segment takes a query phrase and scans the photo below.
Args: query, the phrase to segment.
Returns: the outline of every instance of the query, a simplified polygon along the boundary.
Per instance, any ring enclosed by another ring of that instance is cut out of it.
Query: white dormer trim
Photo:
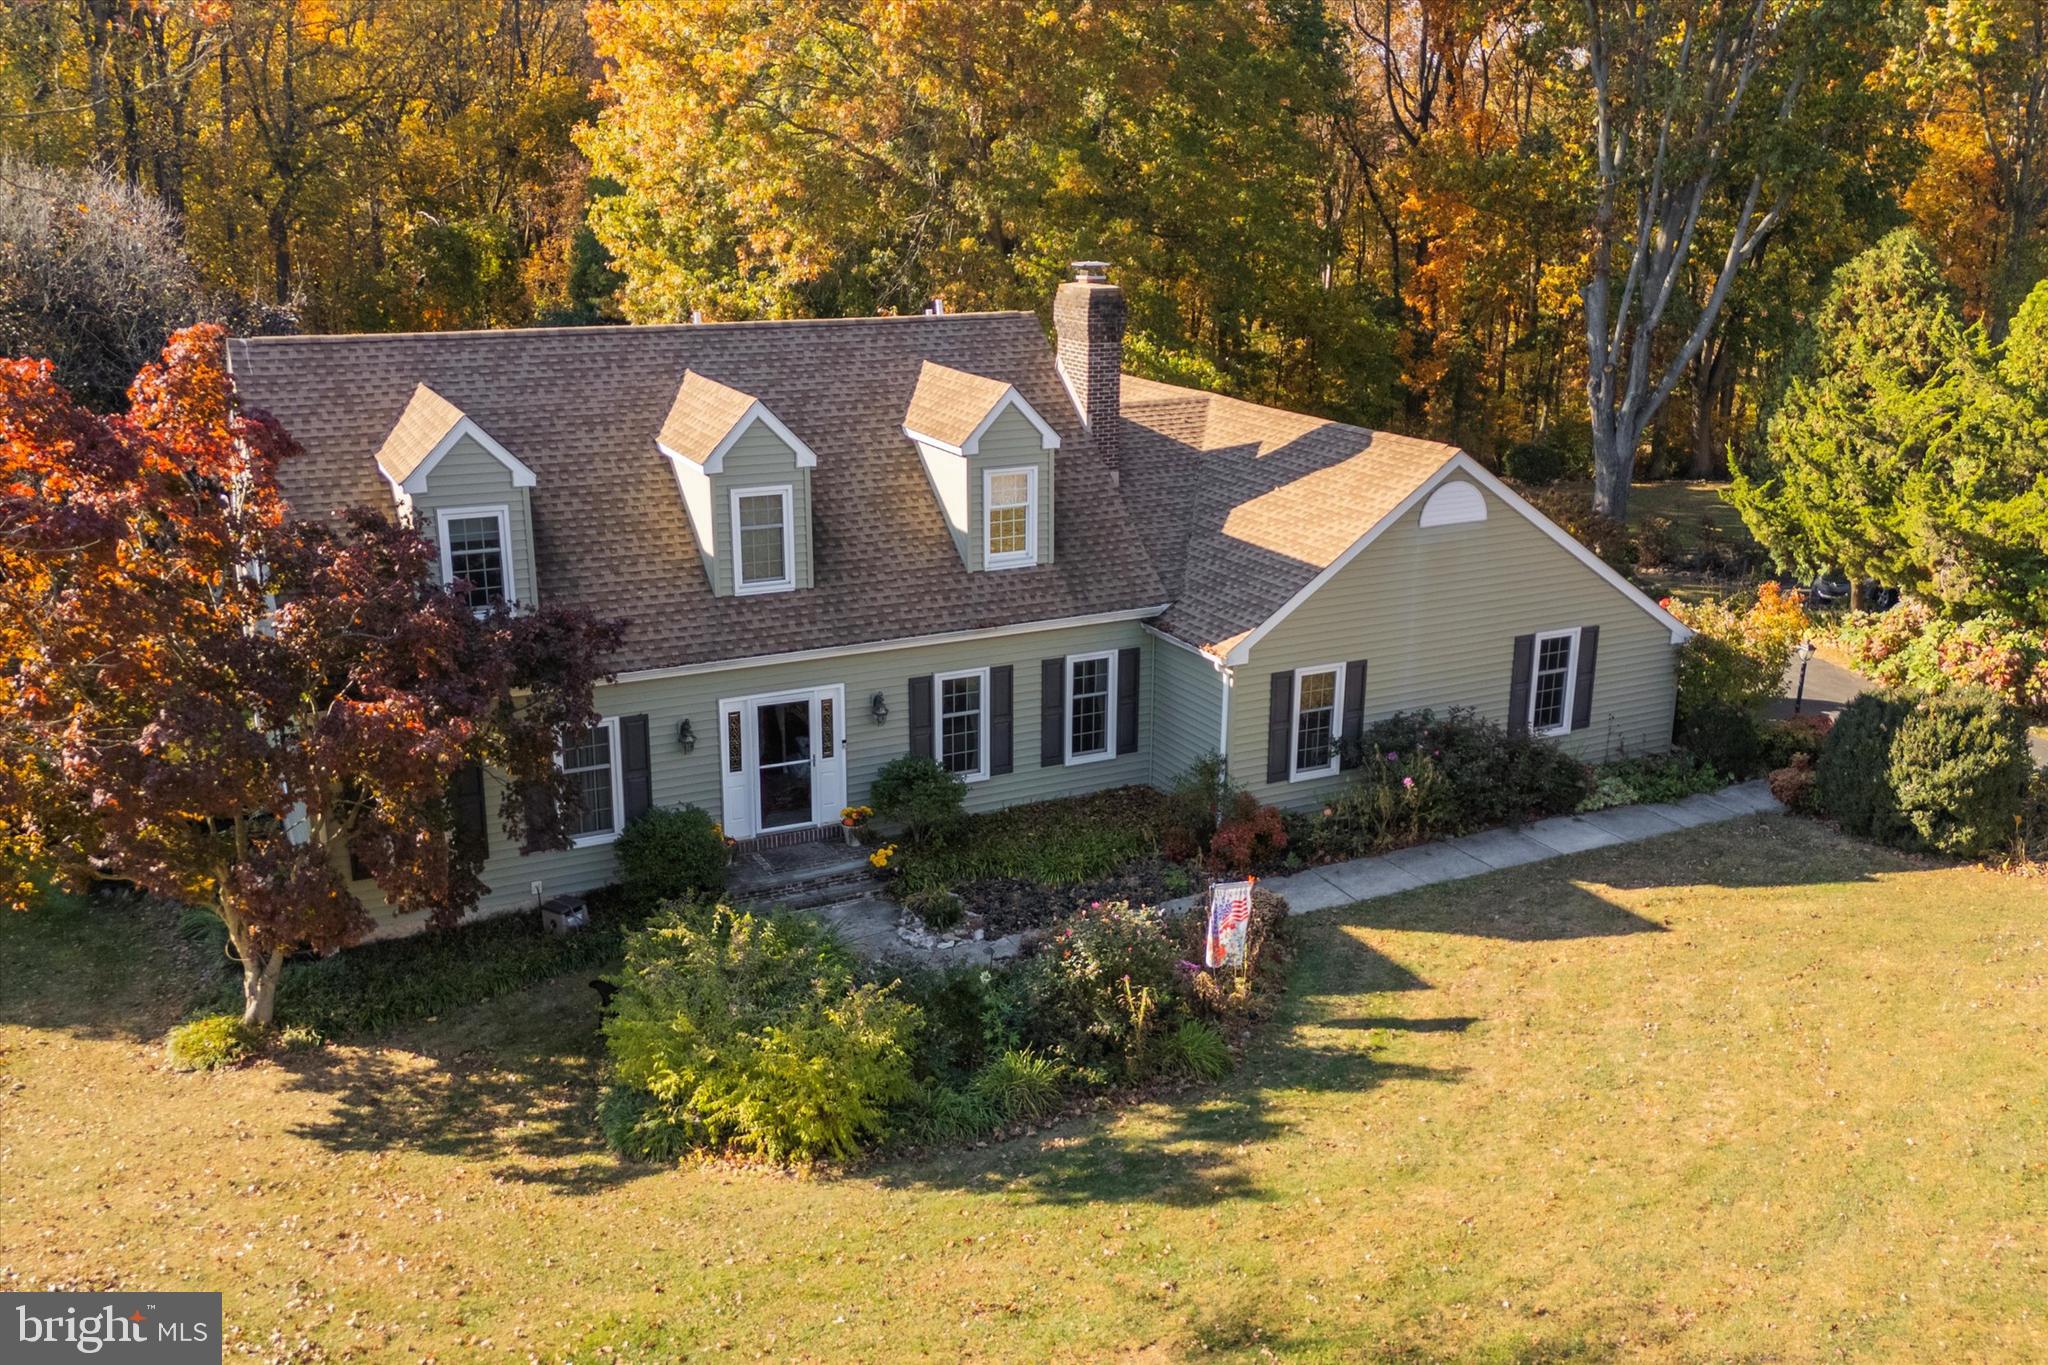
[[[1004,412],[1013,407],[1022,414],[1038,433],[1042,450],[1057,450],[1061,444],[1060,436],[1012,386],[1006,386],[1004,393],[991,407],[967,438],[957,445],[920,432],[907,425],[902,428],[904,435],[913,442],[955,455],[969,457],[977,455],[981,438]]]
[[[817,457],[810,447],[799,438],[759,400],[755,399],[701,463],[690,459],[657,439],[656,445],[665,456],[676,463],[696,466],[709,475],[723,475],[723,460],[728,451],[758,422],[762,423],[795,453],[797,468],[807,469],[816,468]]]
[[[466,435],[471,438],[511,473],[514,488],[534,488],[537,484],[537,475],[530,469],[466,415],[455,423],[414,470],[401,482],[394,482],[395,491],[408,497],[426,490],[432,472],[452,448]]]

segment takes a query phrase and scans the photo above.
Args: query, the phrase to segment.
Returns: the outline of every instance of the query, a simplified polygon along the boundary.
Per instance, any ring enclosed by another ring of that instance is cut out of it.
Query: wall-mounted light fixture
[[[870,702],[870,714],[875,724],[880,725],[885,723],[889,715],[889,710],[883,692],[877,691],[872,696]]]
[[[686,718],[680,722],[677,734],[678,743],[685,753],[691,752],[695,748],[696,740],[690,719]]]

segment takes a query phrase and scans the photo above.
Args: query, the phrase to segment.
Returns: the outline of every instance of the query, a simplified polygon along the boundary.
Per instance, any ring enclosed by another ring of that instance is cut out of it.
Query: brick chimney
[[[1081,407],[1096,451],[1115,479],[1120,473],[1120,387],[1122,343],[1126,325],[1126,305],[1121,289],[1108,281],[1106,262],[1082,261],[1073,263],[1074,278],[1058,287],[1053,311],[1057,362]]]

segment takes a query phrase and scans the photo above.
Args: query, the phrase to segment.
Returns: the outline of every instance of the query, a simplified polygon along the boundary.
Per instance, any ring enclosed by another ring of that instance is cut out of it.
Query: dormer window
[[[1032,467],[988,470],[984,475],[984,567],[994,570],[1034,565],[1037,561],[1038,470]]]
[[[968,571],[993,571],[1049,564],[1053,561],[1052,494],[1059,435],[1011,383],[925,361],[905,416],[904,435],[916,446],[942,518]]]
[[[516,597],[510,549],[511,540],[509,508],[502,506],[440,509],[437,516],[442,575],[445,583],[465,582],[470,606],[480,613],[497,604],[516,601]]]
[[[672,466],[707,579],[715,596],[764,594],[811,588],[814,579],[811,475],[817,455],[757,397],[688,370],[655,442]]]
[[[732,523],[736,528],[738,554],[735,593],[741,595],[793,590],[794,535],[791,515],[792,489],[787,486],[736,489],[731,493]]]

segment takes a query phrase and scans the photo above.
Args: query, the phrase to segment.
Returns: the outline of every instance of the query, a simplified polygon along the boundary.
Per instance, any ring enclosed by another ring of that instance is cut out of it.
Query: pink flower
[[[1412,776],[1405,776],[1402,780],[1404,788],[1413,788],[1415,784]]]
[[[1398,760],[1398,754],[1393,751],[1388,751],[1384,756],[1386,761],[1393,762]]]

